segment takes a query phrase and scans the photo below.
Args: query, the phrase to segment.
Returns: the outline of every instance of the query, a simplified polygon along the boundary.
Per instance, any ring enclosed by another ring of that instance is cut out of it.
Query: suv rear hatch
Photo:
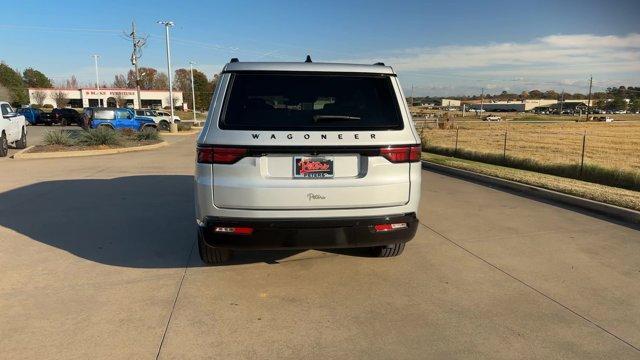
[[[302,210],[307,209],[346,209],[400,206],[409,202],[410,186],[410,162],[419,161],[420,152],[412,133],[403,119],[399,102],[401,98],[391,76],[370,74],[276,73],[235,73],[230,75],[219,119],[215,145],[200,145],[199,150],[199,162],[212,162],[213,180],[213,200],[216,207],[234,209]]]

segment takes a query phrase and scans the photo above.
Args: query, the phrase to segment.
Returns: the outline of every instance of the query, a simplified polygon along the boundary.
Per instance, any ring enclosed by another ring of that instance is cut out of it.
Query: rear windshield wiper
[[[360,120],[361,118],[356,116],[338,115],[314,115],[313,118],[315,122],[323,121],[344,120]]]

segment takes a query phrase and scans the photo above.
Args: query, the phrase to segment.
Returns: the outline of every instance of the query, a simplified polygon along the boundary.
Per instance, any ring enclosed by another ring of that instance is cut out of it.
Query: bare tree
[[[47,98],[47,93],[44,91],[40,90],[36,90],[32,92],[32,96],[38,106],[42,107],[46,98]]]
[[[115,88],[127,88],[128,86],[127,80],[125,76],[126,75],[120,74],[116,75],[115,76],[114,81],[112,85]]]
[[[76,78],[75,75],[73,75],[68,79],[67,79],[65,84],[65,88],[70,89],[77,89],[78,87],[78,83]]]
[[[63,108],[68,104],[69,100],[67,95],[64,91],[60,90],[57,91],[53,93],[53,98],[56,104],[57,109],[58,108]]]

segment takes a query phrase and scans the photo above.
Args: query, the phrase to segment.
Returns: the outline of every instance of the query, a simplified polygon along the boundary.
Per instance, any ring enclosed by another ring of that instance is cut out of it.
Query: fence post
[[[454,156],[456,156],[457,155],[458,141],[459,126],[456,126],[456,136],[455,141]]]
[[[505,129],[504,137],[503,152],[503,162],[506,161],[506,153],[507,137],[508,129]]]
[[[583,134],[582,144],[581,161],[580,168],[580,172],[579,176],[581,179],[583,174],[584,160],[585,153],[586,137],[586,129]]]

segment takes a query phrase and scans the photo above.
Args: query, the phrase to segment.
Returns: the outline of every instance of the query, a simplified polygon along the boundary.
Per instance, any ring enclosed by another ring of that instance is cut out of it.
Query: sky
[[[149,37],[139,64],[166,72],[164,28],[157,20],[172,20],[175,24],[171,31],[172,69],[187,68],[190,60],[210,77],[234,56],[244,61],[302,61],[309,53],[315,62],[344,62],[371,63],[382,61],[396,70],[407,96],[447,96],[477,94],[484,88],[489,94],[537,89],[587,93],[589,76],[593,75],[595,92],[610,86],[640,86],[640,3],[636,1],[493,1],[333,1],[130,1],[21,1],[11,2],[9,11],[0,23],[0,60],[19,70],[32,67],[42,71],[55,81],[61,83],[74,74],[81,84],[95,83],[95,72],[92,54],[99,54],[99,74],[101,81],[112,82],[115,74],[125,74],[130,68],[131,43],[124,36],[134,20],[140,33]]]

